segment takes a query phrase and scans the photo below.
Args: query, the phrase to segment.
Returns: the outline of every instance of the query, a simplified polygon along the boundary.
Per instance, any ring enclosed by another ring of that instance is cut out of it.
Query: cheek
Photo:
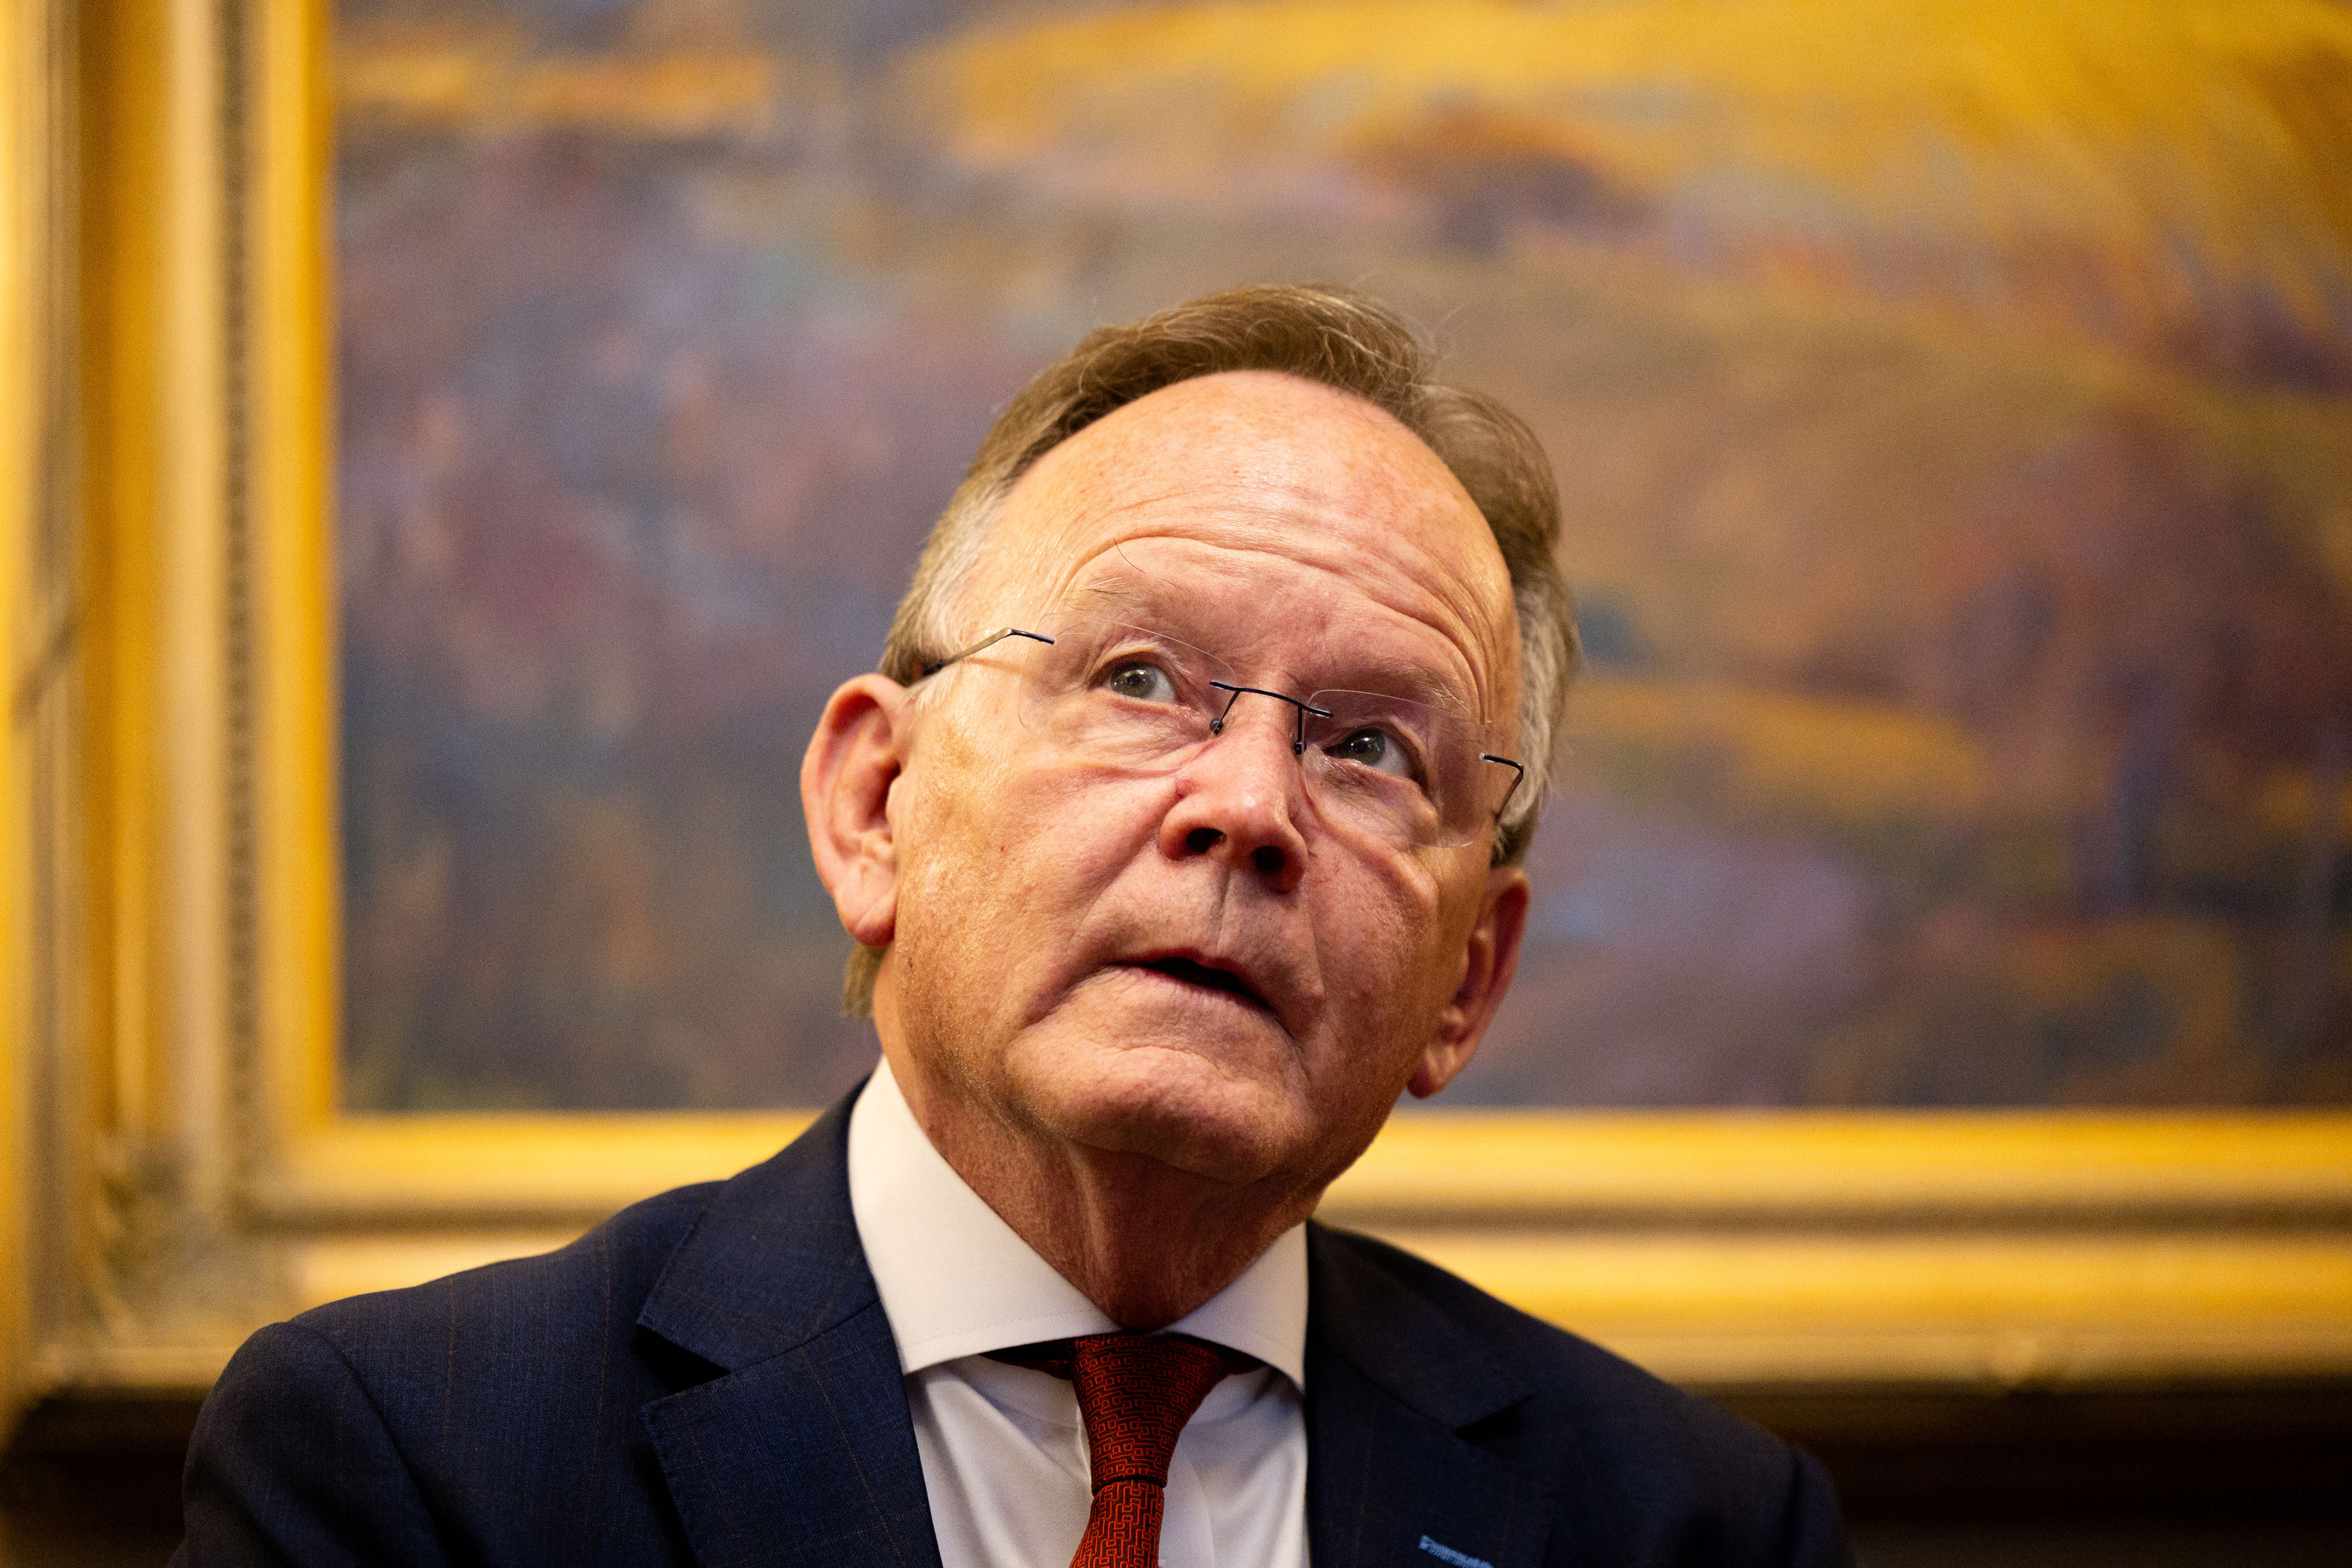
[[[950,732],[907,778],[903,812],[894,807],[893,823],[900,843],[899,931],[912,978],[953,985],[974,1004],[985,999],[1020,1005],[1017,974],[1050,965],[1065,947],[1081,912],[1150,839],[1149,801],[1135,798],[1136,791],[1108,788]]]
[[[1461,945],[1454,909],[1438,881],[1410,861],[1339,891],[1318,921],[1320,964],[1332,997],[1333,1044],[1344,1071],[1358,1071],[1370,1056],[1417,1059],[1454,988],[1453,969]]]
[[[987,886],[978,868],[999,855],[1002,847],[993,840],[998,826],[989,819],[988,803],[996,796],[985,761],[959,744],[940,745],[901,778],[891,801],[892,831],[898,853],[900,944],[914,947],[925,945],[934,914],[964,907],[971,896]]]

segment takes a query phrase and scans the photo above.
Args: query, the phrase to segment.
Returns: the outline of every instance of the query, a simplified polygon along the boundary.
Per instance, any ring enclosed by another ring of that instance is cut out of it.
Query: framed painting
[[[914,551],[995,405],[1084,329],[1245,278],[1360,281],[1431,324],[1454,374],[1522,409],[1556,458],[1589,667],[1537,859],[1538,910],[1514,1000],[1451,1105],[1402,1111],[1324,1205],[1672,1377],[1719,1391],[2143,1386],[2352,1374],[2352,209],[2341,103],[2352,23],[2326,5],[1930,8],[1895,19],[1854,4],[895,5],[153,0],[46,16],[26,58],[76,132],[51,161],[59,294],[11,273],[11,316],[77,352],[13,386],[12,428],[70,434],[74,460],[20,499],[14,622],[17,1047],[27,1387],[200,1388],[251,1325],[305,1304],[555,1244],[633,1198],[761,1159],[871,1064],[871,1032],[835,1016],[843,939],[809,871],[790,779],[816,703],[872,659]]]

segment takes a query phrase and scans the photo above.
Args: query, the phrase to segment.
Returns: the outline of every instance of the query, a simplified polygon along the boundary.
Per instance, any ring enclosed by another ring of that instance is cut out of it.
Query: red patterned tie
[[[1102,1334],[997,1352],[995,1358],[1072,1380],[1089,1443],[1093,1500],[1087,1523],[1071,1568],[1156,1568],[1169,1467],[1180,1433],[1213,1387],[1226,1374],[1260,1366],[1254,1358],[1177,1335]]]

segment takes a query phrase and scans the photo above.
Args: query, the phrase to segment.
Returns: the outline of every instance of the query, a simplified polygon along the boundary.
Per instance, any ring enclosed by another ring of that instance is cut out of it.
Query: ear
[[[1437,1030],[1406,1087],[1414,1097],[1424,1099],[1443,1089],[1471,1059],[1516,972],[1530,900],[1528,879],[1518,867],[1490,868],[1480,911],[1467,942],[1464,974],[1457,990],[1440,1016]]]
[[[799,784],[816,872],[834,899],[841,922],[854,939],[866,948],[891,942],[895,930],[897,866],[895,842],[888,810],[890,789],[903,769],[906,752],[906,689],[880,675],[868,674],[846,682],[832,694],[805,752]]]

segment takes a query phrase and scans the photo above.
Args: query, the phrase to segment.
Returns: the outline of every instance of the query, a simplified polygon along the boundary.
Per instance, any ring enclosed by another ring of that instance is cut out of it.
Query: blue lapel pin
[[[1492,1564],[1484,1560],[1444,1545],[1424,1534],[1420,1537],[1418,1544],[1420,1550],[1456,1568],[1492,1568]]]

